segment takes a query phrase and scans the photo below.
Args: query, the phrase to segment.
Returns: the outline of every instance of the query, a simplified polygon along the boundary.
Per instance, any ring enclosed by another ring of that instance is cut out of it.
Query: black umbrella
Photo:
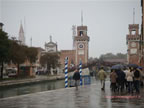
[[[124,69],[124,66],[121,64],[116,64],[118,65],[114,65],[110,68],[113,69],[117,69],[115,70]]]
[[[139,66],[136,64],[128,64],[128,67],[138,68]]]

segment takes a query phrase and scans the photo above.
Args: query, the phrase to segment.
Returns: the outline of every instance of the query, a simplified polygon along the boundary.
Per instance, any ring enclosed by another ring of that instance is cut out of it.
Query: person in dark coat
[[[80,74],[77,68],[74,73],[73,78],[75,81],[75,86],[77,90],[78,88],[78,83],[80,79]]]
[[[141,93],[140,92],[139,88],[140,84],[140,80],[141,76],[140,71],[137,67],[134,72],[134,86],[137,94]]]
[[[124,88],[125,76],[126,76],[124,72],[120,69],[115,71],[117,72],[116,73],[118,77],[117,77],[118,91],[119,91],[123,92]]]

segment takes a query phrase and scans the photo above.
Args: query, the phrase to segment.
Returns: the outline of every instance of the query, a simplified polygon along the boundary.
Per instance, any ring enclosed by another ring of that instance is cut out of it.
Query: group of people
[[[135,91],[138,95],[140,92],[140,85],[143,86],[143,75],[142,68],[137,67],[137,68],[132,67],[128,67],[128,68],[124,70],[120,69],[111,69],[111,72],[109,76],[110,76],[110,80],[111,82],[110,87],[113,93],[114,92],[121,92],[125,91],[129,93],[134,93]],[[105,72],[103,67],[101,67],[99,73],[98,71],[98,76],[101,82],[101,90],[105,90],[105,80],[107,76],[107,73]]]
[[[112,69],[110,74],[111,88],[113,92],[119,91],[123,92],[125,90],[129,93],[133,93],[134,91],[138,94],[140,93],[140,89],[139,91],[140,85],[143,85],[142,76],[142,69],[137,67],[137,68],[132,67],[128,67],[128,68],[124,70],[124,71],[120,69],[118,70]]]
[[[140,92],[140,85],[143,86],[143,75],[142,68],[136,67],[138,68],[134,67],[129,67],[124,70],[120,69],[111,69],[110,76],[109,74],[111,85],[110,83],[110,87],[113,93],[114,92],[123,92],[125,91],[129,93],[134,93],[135,91],[138,95]],[[99,78],[101,82],[101,90],[105,90],[105,81],[108,75],[104,70],[104,67],[101,67],[97,75]],[[78,85],[80,78],[80,74],[77,68],[74,73],[73,78],[75,81],[75,85],[77,90],[78,89]]]

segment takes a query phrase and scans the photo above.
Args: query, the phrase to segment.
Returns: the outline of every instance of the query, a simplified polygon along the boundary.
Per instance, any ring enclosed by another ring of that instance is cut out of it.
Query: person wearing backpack
[[[135,69],[134,74],[134,86],[137,94],[141,93],[140,92],[139,88],[140,84],[140,77],[141,79],[140,71],[137,69]]]

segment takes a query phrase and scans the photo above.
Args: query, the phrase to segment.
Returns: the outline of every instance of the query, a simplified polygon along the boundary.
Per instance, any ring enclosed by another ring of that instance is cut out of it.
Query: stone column
[[[59,67],[56,68],[57,72],[57,75],[59,75],[60,71]]]
[[[50,70],[52,76],[53,75],[54,75],[52,66]]]

